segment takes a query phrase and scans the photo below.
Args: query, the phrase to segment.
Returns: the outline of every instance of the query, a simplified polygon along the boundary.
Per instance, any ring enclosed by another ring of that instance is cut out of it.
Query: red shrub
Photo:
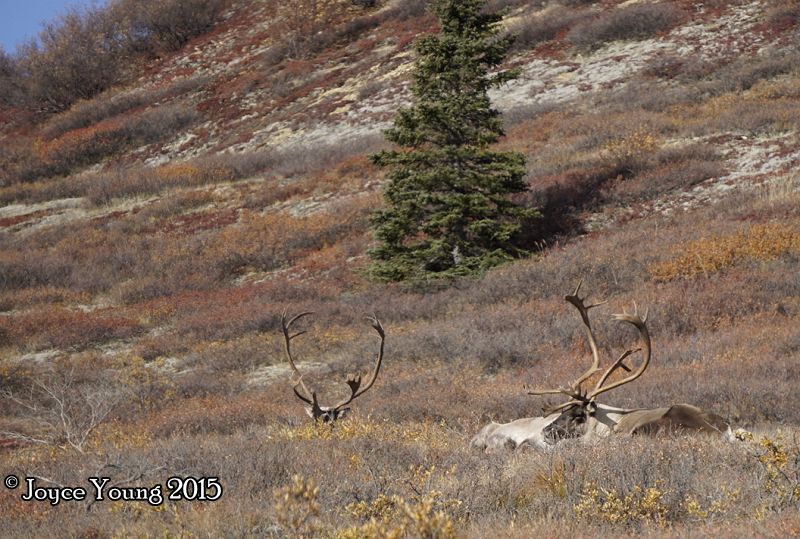
[[[11,343],[22,346],[30,346],[35,349],[77,347],[81,348],[114,340],[129,338],[141,332],[142,328],[135,320],[102,311],[85,313],[50,307],[0,319],[0,333],[6,335]]]

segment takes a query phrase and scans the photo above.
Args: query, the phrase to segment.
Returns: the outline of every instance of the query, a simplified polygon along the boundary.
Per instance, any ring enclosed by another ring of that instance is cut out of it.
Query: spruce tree
[[[385,133],[386,138],[401,148],[372,155],[373,163],[388,170],[388,181],[384,191],[386,207],[373,215],[374,234],[380,244],[369,252],[374,261],[369,271],[374,277],[383,280],[424,280],[435,277],[475,274],[527,253],[514,243],[525,222],[540,216],[536,210],[519,206],[508,199],[510,194],[524,191],[525,157],[522,153],[491,151],[488,147],[504,135],[500,113],[492,108],[487,91],[515,78],[517,74],[511,70],[493,71],[504,59],[515,38],[500,35],[501,15],[484,13],[485,0],[434,0],[432,7],[440,22],[440,33],[420,39],[416,45],[418,56],[411,89],[416,104],[397,113],[393,127]]]

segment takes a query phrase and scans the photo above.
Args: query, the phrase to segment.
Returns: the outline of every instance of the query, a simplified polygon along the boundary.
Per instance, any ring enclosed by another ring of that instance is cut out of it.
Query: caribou
[[[312,315],[312,312],[303,312],[288,319],[285,310],[281,317],[281,325],[284,337],[284,348],[288,363],[293,373],[293,392],[304,403],[307,414],[315,421],[321,420],[325,423],[333,424],[336,420],[341,419],[350,411],[348,405],[371,388],[376,381],[383,359],[385,339],[385,331],[380,322],[374,315],[367,317],[380,339],[379,349],[373,370],[362,388],[362,376],[353,374],[349,375],[346,381],[350,391],[350,395],[331,406],[324,406],[320,405],[315,391],[309,389],[295,363],[291,349],[291,341],[297,337],[306,333],[305,330],[292,334],[292,325],[303,318]]]
[[[617,434],[637,435],[680,430],[725,434],[730,440],[732,436],[730,427],[720,416],[688,404],[681,404],[649,409],[624,409],[598,403],[596,399],[601,395],[638,379],[643,375],[650,363],[652,352],[651,340],[647,325],[647,312],[641,317],[634,303],[634,313],[625,312],[613,315],[614,319],[631,325],[638,331],[640,343],[638,347],[625,351],[603,372],[599,350],[589,317],[589,310],[605,303],[586,304],[586,297],[579,297],[581,282],[565,300],[577,309],[586,332],[593,361],[587,370],[568,386],[550,389],[536,389],[529,391],[529,395],[565,395],[568,399],[565,403],[546,409],[544,416],[518,419],[505,424],[492,422],[481,429],[471,440],[471,446],[488,451],[499,448],[519,448],[527,446],[546,449],[565,439],[576,438],[591,442]],[[642,358],[635,372],[624,363],[629,357],[641,351]],[[583,384],[602,372],[592,390],[583,390]],[[609,383],[613,374],[621,369],[630,375]]]

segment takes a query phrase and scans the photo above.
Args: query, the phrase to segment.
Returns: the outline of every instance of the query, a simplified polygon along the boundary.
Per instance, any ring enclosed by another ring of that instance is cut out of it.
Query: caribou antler
[[[641,350],[641,348],[637,348],[635,349],[627,350],[610,366],[599,380],[591,394],[594,394],[598,390],[599,390],[611,375],[619,368],[629,372],[632,370],[623,363],[626,358],[635,353]]]
[[[568,387],[563,387],[556,389],[536,389],[527,393],[533,395],[563,394],[568,396],[572,399],[563,405],[556,407],[553,411],[565,408],[570,405],[581,402],[588,402],[588,399],[581,387],[583,383],[597,373],[601,371],[600,364],[600,357],[598,347],[588,315],[588,311],[592,308],[605,304],[605,301],[589,305],[586,305],[585,301],[589,297],[580,298],[579,294],[583,281],[581,280],[572,294],[565,296],[565,300],[574,306],[578,311],[586,329],[589,344],[593,357],[593,362],[589,368],[577,379]]]
[[[287,321],[285,310],[281,318],[281,324],[285,339],[285,350],[288,362],[296,378],[293,387],[293,391],[298,398],[310,406],[307,410],[316,422],[320,417],[325,422],[333,422],[347,410],[345,406],[370,389],[376,381],[383,359],[385,339],[385,331],[379,320],[374,315],[366,317],[380,337],[380,345],[374,368],[364,387],[361,387],[362,379],[360,375],[350,375],[346,382],[350,389],[350,396],[331,407],[320,406],[317,399],[316,393],[310,390],[303,381],[303,377],[297,368],[291,353],[291,340],[307,332],[301,331],[291,335],[291,327],[294,322],[313,313],[305,312],[299,314]]]
[[[643,316],[639,316],[638,309],[634,302],[634,314],[623,313],[612,315],[615,320],[626,322],[636,327],[640,334],[642,347],[634,350],[630,350],[624,353],[608,370],[599,381],[595,388],[589,395],[589,399],[594,399],[599,395],[633,381],[637,379],[644,373],[648,366],[651,358],[651,342],[646,322],[648,314],[647,310]],[[626,357],[640,350],[644,350],[644,358],[640,366],[634,373],[607,386],[603,387],[608,378],[616,368],[622,367],[630,373],[630,369],[624,366],[623,362]]]
[[[281,316],[281,325],[285,340],[285,351],[288,362],[293,372],[295,379],[293,386],[293,391],[298,398],[311,406],[311,413],[315,420],[319,417],[324,414],[324,410],[319,406],[315,392],[311,391],[306,385],[303,380],[303,376],[297,368],[291,353],[291,340],[306,333],[306,331],[300,331],[292,335],[291,332],[291,327],[296,321],[315,313],[312,312],[303,312],[293,317],[287,321],[285,309]],[[298,387],[302,388],[303,395],[298,389]]]
[[[364,317],[370,321],[372,326],[376,331],[380,338],[380,345],[378,354],[376,360],[375,366],[368,380],[363,388],[359,389],[361,385],[361,375],[356,375],[352,374],[348,376],[347,383],[351,391],[351,395],[334,406],[333,409],[339,409],[348,404],[371,388],[375,381],[379,372],[382,362],[384,350],[385,334],[383,327],[377,318],[373,316]]]
[[[614,319],[632,324],[638,329],[641,337],[641,347],[628,350],[621,355],[602,375],[591,392],[582,389],[582,384],[601,371],[599,349],[591,325],[588,314],[589,309],[607,302],[586,305],[585,299],[578,296],[582,284],[582,280],[571,295],[567,295],[565,299],[578,309],[587,333],[589,343],[593,356],[593,363],[580,377],[567,387],[561,387],[557,389],[539,389],[527,392],[532,395],[564,394],[570,399],[563,404],[545,409],[549,413],[560,411],[577,404],[588,404],[601,394],[638,379],[648,367],[651,356],[651,343],[649,333],[646,325],[647,313],[639,317],[638,310],[634,302],[634,314],[629,314],[625,312],[613,315]],[[623,362],[631,355],[644,349],[644,359],[638,369],[629,376],[614,382],[609,385],[605,385],[613,373],[620,369],[631,373],[631,369]]]

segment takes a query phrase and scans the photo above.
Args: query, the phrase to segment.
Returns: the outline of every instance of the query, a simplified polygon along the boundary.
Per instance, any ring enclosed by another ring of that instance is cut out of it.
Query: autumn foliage
[[[215,502],[121,502],[72,503],[22,502],[19,490],[0,489],[2,536],[105,536],[548,537],[796,536],[800,529],[797,385],[800,344],[800,181],[797,176],[800,74],[795,44],[797,1],[785,0],[618,2],[493,0],[493,8],[510,8],[503,23],[528,35],[503,67],[521,67],[522,79],[497,91],[505,131],[498,149],[526,155],[525,188],[512,201],[544,215],[521,239],[533,254],[477,276],[444,283],[377,284],[368,279],[371,213],[380,208],[386,179],[367,157],[386,148],[379,132],[406,98],[413,40],[436,29],[424,0],[341,5],[330,25],[306,32],[295,52],[286,53],[284,2],[233,0],[192,3],[216,22],[175,50],[170,36],[141,42],[112,81],[78,90],[67,83],[51,104],[38,93],[35,108],[20,101],[19,77],[48,91],[60,80],[18,71],[22,57],[0,54],[0,463],[5,474],[36,478],[43,485],[87,486],[87,478],[101,474],[124,486],[165,487],[169,476],[219,477],[225,495]],[[486,422],[529,417],[557,401],[528,396],[526,386],[563,386],[592,356],[573,309],[562,298],[580,282],[598,306],[592,321],[606,359],[634,346],[635,337],[610,319],[613,312],[647,307],[655,354],[647,374],[602,402],[629,408],[689,402],[727,418],[738,440],[683,435],[613,438],[592,447],[570,440],[552,451],[474,452],[468,440]],[[374,388],[354,403],[352,415],[334,428],[312,423],[292,391],[279,322],[282,311],[318,313],[293,344],[304,377],[327,401],[346,396],[348,373],[369,373],[377,340],[363,316],[375,314],[387,330],[385,361]],[[632,8],[669,14],[633,35]],[[45,70],[79,52],[38,48]],[[81,24],[63,27],[53,26],[57,44],[85,36]],[[163,20],[182,17],[184,7],[161,1]],[[86,60],[87,76],[107,56]],[[574,42],[577,29],[587,30],[586,44]]]

